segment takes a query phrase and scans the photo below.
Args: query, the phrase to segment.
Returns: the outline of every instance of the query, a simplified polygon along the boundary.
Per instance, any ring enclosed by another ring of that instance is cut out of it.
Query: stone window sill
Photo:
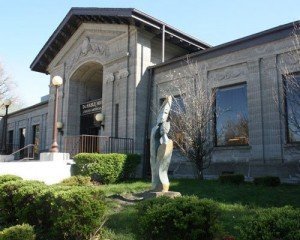
[[[300,148],[300,142],[296,142],[298,143],[288,143],[284,144],[284,148]]]
[[[243,146],[224,146],[214,147],[214,149],[212,150],[216,151],[231,150],[250,150],[251,148],[251,146],[247,145]]]

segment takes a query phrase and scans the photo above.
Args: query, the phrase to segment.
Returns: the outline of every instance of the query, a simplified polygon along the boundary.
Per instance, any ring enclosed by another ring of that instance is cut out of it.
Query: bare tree
[[[184,155],[195,164],[198,178],[203,179],[203,170],[209,167],[211,162],[211,156],[214,145],[213,133],[212,129],[216,112],[215,109],[215,93],[207,88],[205,81],[203,78],[205,70],[204,67],[195,62],[192,62],[187,58],[184,72],[177,74],[171,73],[167,76],[171,82],[169,85],[168,89],[159,89],[165,95],[171,95],[173,98],[172,107],[170,115],[171,127],[170,136],[183,155]]]
[[[14,109],[18,108],[20,105],[19,99],[17,95],[16,94],[16,90],[15,92],[16,85],[6,73],[2,64],[0,62],[0,107],[1,105],[0,112],[2,116],[4,112],[3,103],[3,101],[7,99],[11,100]]]
[[[292,33],[292,40],[293,42],[292,47],[287,55],[279,64],[279,68],[282,73],[284,78],[283,85],[283,90],[281,94],[279,94],[274,91],[274,99],[278,107],[279,111],[281,115],[286,121],[288,125],[289,140],[292,142],[300,140],[300,76],[299,72],[291,68],[291,65],[300,66],[300,23],[295,23],[293,32]]]

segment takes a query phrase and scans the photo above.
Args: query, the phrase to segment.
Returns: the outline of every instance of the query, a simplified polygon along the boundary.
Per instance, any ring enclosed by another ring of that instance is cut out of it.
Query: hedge
[[[38,239],[66,239],[79,240],[89,239],[90,235],[94,233],[101,223],[104,216],[106,207],[103,193],[97,188],[91,186],[87,187],[81,186],[48,186],[42,183],[34,181],[12,181],[1,185],[0,190],[0,209],[1,213],[0,226],[9,226],[18,224],[27,223],[35,227],[36,232]]]
[[[22,178],[18,176],[12,175],[6,174],[8,175],[0,175],[0,185],[6,182],[11,181],[22,180]]]
[[[267,176],[263,177],[258,177],[254,178],[254,183],[255,185],[270,186],[275,187],[280,185],[281,183],[280,179],[279,177],[271,176]]]
[[[73,168],[73,172],[77,175],[90,176],[94,182],[95,181],[106,184],[128,179],[129,178],[134,177],[134,175],[136,168],[140,162],[140,156],[136,154],[119,154],[115,153],[109,154],[87,153],[80,153],[73,158],[76,164]]]
[[[6,228],[0,232],[0,240],[35,240],[36,238],[33,227],[27,224],[21,224],[23,225],[18,225],[7,228]]]
[[[59,183],[60,185],[69,186],[88,186],[92,185],[91,178],[88,176],[83,176],[77,175],[79,176],[72,176],[68,178],[65,179]]]
[[[146,239],[162,239],[166,240],[170,239],[174,240],[185,239],[194,239],[211,240],[218,236],[220,229],[218,222],[220,210],[214,202],[209,200],[201,200],[196,197],[183,197],[172,199],[165,197],[160,197],[155,199],[143,201],[137,207],[138,211],[139,233],[141,238]]]
[[[47,186],[43,183],[38,181],[32,181],[19,180],[15,181],[9,181],[0,185],[0,213],[1,211],[0,224],[2,226],[10,226],[15,225],[22,222],[23,218],[19,223],[17,220],[19,214],[23,214],[23,212],[28,211],[27,206],[31,206],[35,200],[37,193],[41,188],[43,189]],[[25,191],[21,190],[25,187]]]
[[[93,190],[86,187],[72,187],[67,190],[62,188],[63,189],[58,190],[54,188],[42,196],[39,203],[47,205],[43,214],[43,218],[48,223],[44,225],[43,233],[45,236],[48,232],[50,239],[61,239],[63,235],[63,239],[80,240],[89,239],[90,235],[94,233],[101,224],[104,219],[105,209],[106,209],[103,196],[98,190]],[[47,209],[49,209],[51,214],[50,221],[47,221],[46,217],[49,217],[49,213]],[[51,229],[49,234],[49,228]]]
[[[223,174],[225,175],[220,175],[219,177],[219,181],[222,183],[226,183],[239,185],[243,183],[245,180],[245,179],[244,175],[240,174]]]
[[[296,209],[289,206],[279,208],[273,208],[261,210],[256,211],[253,215],[246,217],[243,222],[238,229],[243,240],[251,240],[255,239],[268,240],[280,239],[289,240],[296,240],[300,239],[300,209]]]

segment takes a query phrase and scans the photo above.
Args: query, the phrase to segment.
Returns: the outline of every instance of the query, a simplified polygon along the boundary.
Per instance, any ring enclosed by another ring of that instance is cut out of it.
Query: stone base
[[[171,198],[180,197],[182,196],[180,192],[175,192],[171,191],[165,192],[157,192],[147,191],[149,192],[144,192],[142,195],[143,199],[148,199],[155,198],[163,196],[166,196]]]
[[[70,154],[68,153],[59,153],[61,152],[55,153],[49,152],[45,152],[40,154],[40,161],[65,161],[70,160]]]
[[[0,162],[6,162],[13,161],[14,160],[14,156],[12,155],[0,155]]]

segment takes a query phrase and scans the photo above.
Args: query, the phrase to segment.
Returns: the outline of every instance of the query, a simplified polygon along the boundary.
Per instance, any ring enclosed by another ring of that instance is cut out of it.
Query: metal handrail
[[[19,149],[16,151],[10,154],[11,155],[15,155],[15,154],[24,150],[28,148],[33,147],[36,145],[34,144],[29,144],[23,147],[24,148]],[[32,151],[32,155],[33,154],[32,158],[29,157],[29,151],[27,151],[27,159],[34,159],[34,151]]]
[[[70,153],[71,157],[81,152],[85,152],[112,153],[133,153],[133,142],[134,142],[132,138],[123,138],[104,136],[92,135],[82,134],[84,135],[66,136],[64,140],[64,151]]]

